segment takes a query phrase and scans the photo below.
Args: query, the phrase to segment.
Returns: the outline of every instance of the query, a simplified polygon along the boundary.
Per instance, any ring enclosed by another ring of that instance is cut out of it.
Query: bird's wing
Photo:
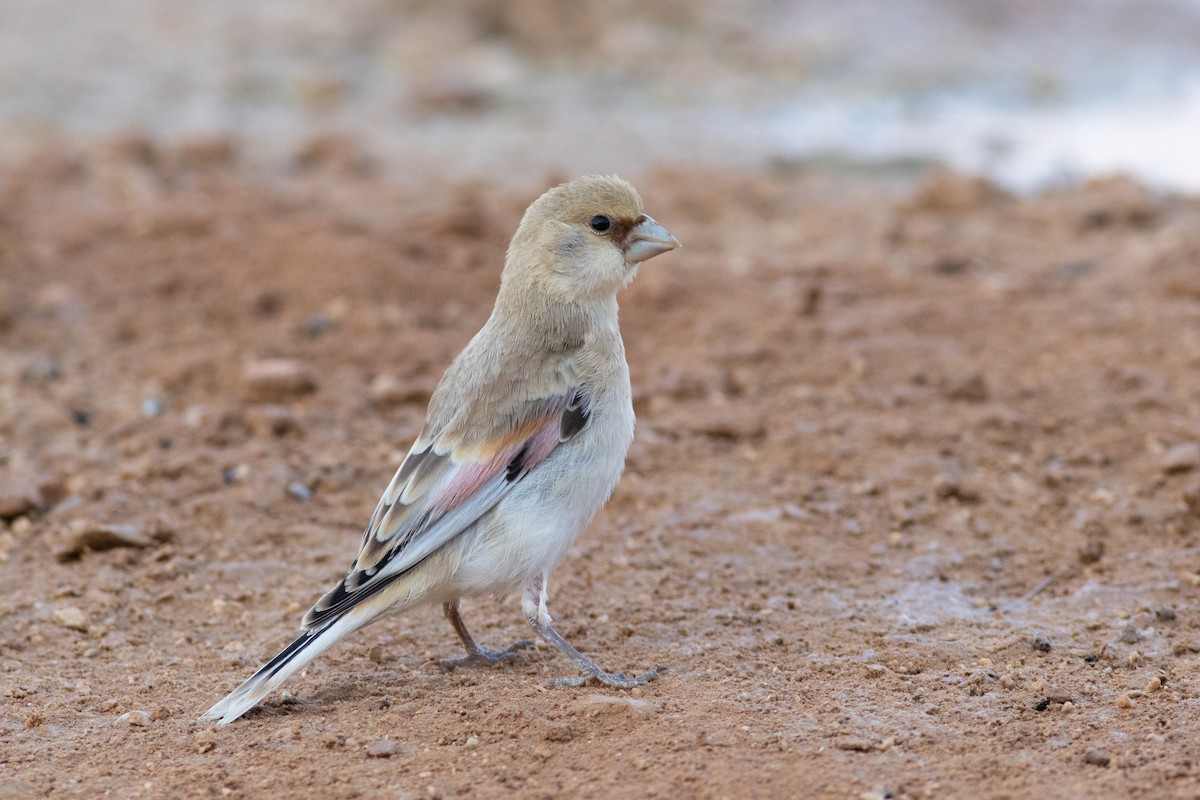
[[[562,443],[579,433],[589,420],[585,393],[578,387],[570,386],[549,396],[521,404],[510,412],[495,415],[499,421],[492,431],[470,438],[449,431],[433,437],[422,431],[384,493],[365,532],[359,555],[344,580],[327,593],[306,615],[302,624],[307,628],[316,628],[334,619],[424,560],[491,509],[500,499]]]

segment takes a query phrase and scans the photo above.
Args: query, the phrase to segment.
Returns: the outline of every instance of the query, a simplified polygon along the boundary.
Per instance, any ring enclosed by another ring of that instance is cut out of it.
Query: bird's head
[[[505,272],[506,281],[518,274],[544,291],[568,301],[583,301],[611,296],[631,280],[641,262],[681,246],[678,241],[660,224],[644,213],[642,201],[636,190],[627,182],[615,176],[588,176],[563,184],[548,191],[528,208],[510,245]]]

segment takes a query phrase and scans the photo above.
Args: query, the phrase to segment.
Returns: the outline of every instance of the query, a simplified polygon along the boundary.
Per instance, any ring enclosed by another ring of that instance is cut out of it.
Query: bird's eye
[[[595,215],[590,219],[589,224],[594,231],[600,232],[604,232],[609,230],[611,226],[611,221],[607,216],[601,215]]]

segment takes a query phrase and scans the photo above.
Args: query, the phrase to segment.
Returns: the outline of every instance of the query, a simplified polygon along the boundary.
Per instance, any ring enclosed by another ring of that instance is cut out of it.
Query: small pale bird
[[[578,687],[591,678],[613,687],[632,687],[658,677],[661,667],[633,677],[608,673],[555,632],[547,607],[547,577],[614,490],[635,430],[630,380],[619,328],[616,295],[634,276],[641,262],[679,247],[679,242],[643,210],[642,200],[632,185],[614,176],[590,176],[551,189],[528,207],[508,249],[498,295],[491,317],[449,367],[432,396],[422,430],[382,496],[366,529],[359,552],[348,572],[302,619],[305,632],[201,718],[228,723],[243,715],[298,670],[347,634],[380,618],[428,603],[439,603],[468,653],[444,665],[497,663],[533,643],[523,640],[502,651],[490,650],[476,643],[459,614],[460,598],[522,592],[522,611],[536,633],[575,661],[582,674],[554,682]]]

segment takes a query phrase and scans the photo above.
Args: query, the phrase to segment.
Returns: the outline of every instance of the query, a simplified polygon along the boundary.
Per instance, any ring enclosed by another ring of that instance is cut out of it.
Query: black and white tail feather
[[[307,631],[292,642],[229,695],[217,703],[201,716],[202,720],[215,721],[222,725],[232,722],[250,710],[291,676],[309,663],[344,636],[365,623],[343,617],[321,629]]]

